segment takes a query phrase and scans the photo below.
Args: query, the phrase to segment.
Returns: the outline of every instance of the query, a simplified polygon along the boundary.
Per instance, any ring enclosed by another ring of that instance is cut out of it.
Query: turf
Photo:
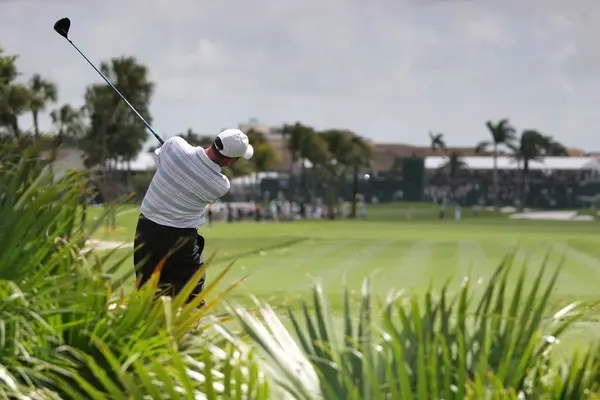
[[[392,289],[403,289],[413,292],[423,291],[430,284],[439,285],[452,278],[458,284],[469,272],[473,279],[485,279],[509,252],[516,251],[518,264],[529,256],[528,267],[533,275],[547,254],[552,267],[563,261],[563,270],[555,297],[588,298],[596,296],[600,273],[600,225],[595,222],[565,222],[513,221],[493,213],[475,218],[467,216],[461,221],[435,219],[435,211],[427,206],[413,206],[413,219],[407,220],[405,216],[406,207],[396,205],[377,207],[370,211],[370,219],[365,221],[306,221],[290,223],[217,223],[210,228],[202,228],[201,232],[207,240],[206,255],[217,253],[212,267],[216,269],[240,256],[229,276],[229,282],[250,274],[244,286],[236,291],[239,296],[251,292],[262,298],[302,295],[317,278],[331,291],[341,291],[340,283],[344,278],[351,288],[358,288],[365,277],[371,276],[374,290],[383,294]],[[100,229],[95,235],[96,239],[132,242],[138,210],[133,207],[123,207],[118,212],[116,230]],[[102,211],[98,209],[90,211],[90,219],[98,218]],[[116,253],[115,258],[123,256],[130,251],[128,247]]]
[[[439,287],[449,278],[455,288],[469,275],[477,286],[486,280],[507,254],[515,251],[517,264],[526,263],[531,280],[538,271],[547,255],[550,268],[562,264],[562,272],[552,300],[559,306],[574,300],[594,300],[599,297],[600,269],[600,227],[599,222],[555,222],[510,220],[504,215],[487,212],[475,218],[465,209],[465,218],[460,221],[436,219],[436,209],[428,205],[385,205],[370,208],[368,220],[320,221],[302,221],[290,223],[254,222],[227,223],[221,222],[200,230],[207,240],[206,254],[217,253],[208,274],[213,276],[229,262],[240,255],[221,288],[247,275],[247,279],[228,299],[248,303],[250,293],[262,300],[268,300],[276,305],[306,297],[313,281],[321,281],[330,297],[334,312],[341,312],[342,282],[346,282],[357,298],[364,278],[371,277],[373,291],[383,298],[390,290],[396,289],[418,294],[426,290],[428,286]],[[132,242],[137,218],[137,208],[126,206],[118,211],[116,231],[97,231],[96,239]],[[594,322],[595,316],[593,308],[587,321],[579,325],[575,336],[594,337],[600,332]],[[123,248],[114,257],[122,257],[132,250]],[[102,212],[98,209],[89,211],[92,220]],[[410,206],[413,218],[407,219],[406,212]],[[126,270],[134,271],[130,262]]]

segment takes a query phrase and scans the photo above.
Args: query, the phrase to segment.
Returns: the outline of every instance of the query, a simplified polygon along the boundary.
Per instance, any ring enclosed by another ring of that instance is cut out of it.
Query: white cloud
[[[301,120],[319,127],[333,126],[346,127],[379,140],[426,143],[428,129],[446,132],[448,143],[469,144],[481,140],[485,120],[508,116],[519,127],[536,127],[572,145],[596,147],[592,132],[597,129],[593,103],[598,102],[599,83],[595,76],[600,67],[599,25],[600,3],[590,0],[544,0],[492,2],[458,1],[390,1],[369,2],[330,0],[292,2],[225,0],[217,1],[199,0],[129,0],[82,4],[72,1],[2,3],[0,13],[0,43],[7,51],[21,53],[19,65],[26,75],[38,71],[59,83],[62,101],[80,103],[85,85],[100,80],[67,43],[50,30],[55,19],[68,15],[73,19],[72,38],[94,62],[123,54],[134,55],[148,66],[157,86],[152,108],[156,127],[172,135],[189,127],[208,133],[256,116],[268,123]]]
[[[471,20],[467,21],[463,24],[467,38],[471,40],[476,44],[486,46],[502,46],[508,44],[511,39],[510,30],[502,22],[495,18],[488,16],[482,16],[479,18],[475,18]]]

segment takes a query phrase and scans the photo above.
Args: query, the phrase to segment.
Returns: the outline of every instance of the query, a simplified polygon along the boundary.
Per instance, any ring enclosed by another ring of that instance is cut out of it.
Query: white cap
[[[226,129],[217,135],[223,145],[222,149],[217,146],[219,153],[228,158],[238,158],[251,159],[254,153],[253,145],[250,145],[248,137],[245,133],[238,129]]]

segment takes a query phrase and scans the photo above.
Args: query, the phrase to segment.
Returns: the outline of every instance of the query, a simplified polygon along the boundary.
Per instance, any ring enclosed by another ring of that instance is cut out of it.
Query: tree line
[[[106,84],[92,84],[86,87],[83,96],[83,105],[79,107],[68,104],[57,105],[58,89],[56,84],[37,73],[25,81],[17,67],[18,55],[6,54],[0,47],[0,136],[5,139],[10,138],[20,140],[26,143],[46,139],[56,147],[61,144],[75,145],[84,151],[88,165],[114,165],[118,162],[128,162],[134,159],[143,147],[147,137],[144,125],[126,109],[125,105]],[[147,68],[137,62],[134,57],[120,57],[101,63],[100,69],[120,90],[147,120],[152,121],[149,107],[154,87],[153,82],[149,81]],[[39,125],[40,114],[48,111],[53,127],[48,131],[42,131]],[[20,116],[31,113],[33,124],[32,128],[24,130],[20,123]]]
[[[103,166],[106,172],[116,168],[117,164],[130,164],[143,149],[148,137],[145,127],[111,88],[104,83],[90,84],[84,90],[82,106],[78,107],[71,104],[57,104],[59,89],[55,83],[37,73],[30,78],[23,77],[17,66],[18,55],[7,53],[0,47],[0,138],[20,141],[27,143],[46,140],[54,151],[61,144],[74,146],[84,151],[86,164],[90,166]],[[368,166],[372,153],[371,147],[365,139],[349,130],[335,129],[320,131],[297,122],[283,126],[281,133],[286,148],[291,155],[294,165],[300,164],[300,184],[305,193],[315,193],[311,188],[320,179],[328,182],[328,203],[334,204],[337,188],[347,179],[354,179],[354,188],[358,188],[358,175],[362,167]],[[100,69],[149,123],[153,122],[150,106],[156,84],[149,79],[148,68],[137,61],[135,57],[123,56],[100,63]],[[255,172],[271,170],[278,165],[282,155],[278,149],[273,148],[272,142],[261,132],[251,130],[247,133],[255,149],[253,160],[238,163],[224,172],[231,178]],[[192,144],[208,146],[214,138],[195,133],[191,128],[181,135]],[[42,131],[39,123],[40,117],[45,112],[49,113],[52,124],[50,131]],[[27,114],[32,116],[33,125],[32,129],[24,129],[20,124],[20,117]],[[309,174],[307,162],[311,165]]]
[[[0,47],[0,137],[29,141],[47,139],[53,149],[62,144],[76,146],[85,152],[87,166],[103,166],[108,172],[119,164],[129,165],[145,147],[148,135],[144,126],[109,86],[103,83],[90,84],[84,90],[82,106],[78,107],[68,104],[57,105],[58,86],[38,73],[24,80],[17,66],[18,55],[5,53]],[[350,179],[356,195],[360,173],[369,168],[373,150],[368,141],[359,135],[345,129],[332,129],[321,131],[297,122],[283,125],[280,132],[285,148],[290,155],[296,178],[295,187],[298,192],[308,196],[315,193],[316,182],[327,182],[328,203],[333,204],[340,186]],[[497,159],[500,154],[508,154],[519,161],[524,187],[526,183],[530,162],[541,157],[567,155],[567,149],[554,139],[535,130],[527,129],[519,134],[506,118],[497,122],[487,121],[486,126],[491,138],[477,144],[475,148],[478,154],[493,156],[494,162],[494,203],[498,204],[498,180]],[[148,68],[130,56],[122,56],[100,63],[100,69],[115,85],[148,122],[152,121],[150,106],[156,84],[149,79]],[[248,134],[256,151],[252,160],[237,163],[224,171],[231,178],[275,169],[281,161],[281,149],[274,149],[272,141],[262,133],[251,129]],[[442,169],[450,185],[454,185],[465,166],[459,153],[448,148],[443,134],[429,132],[432,150],[445,154],[449,159]],[[180,135],[193,145],[209,146],[214,137],[199,134],[189,129]],[[50,131],[42,132],[39,125],[40,116],[45,112],[49,113],[52,124]],[[33,127],[25,131],[18,121],[24,114],[31,114]],[[391,173],[398,168],[392,167]]]
[[[50,137],[55,144],[66,144],[76,146],[85,151],[89,165],[113,165],[119,162],[129,163],[142,151],[148,137],[145,127],[111,88],[104,83],[90,84],[84,90],[83,105],[79,107],[69,104],[57,105],[59,89],[55,83],[36,73],[28,79],[23,77],[17,66],[18,55],[6,53],[0,46],[0,137],[5,138],[32,140]],[[139,63],[135,57],[123,56],[100,63],[100,69],[149,123],[153,122],[150,107],[156,83],[150,81],[147,67]],[[342,162],[348,161],[338,153],[343,140],[365,142],[350,131],[328,131],[318,136],[314,129],[297,123],[284,126],[282,133],[295,160],[301,157],[308,159],[315,165],[335,158]],[[262,133],[252,130],[248,133],[256,151],[252,163],[238,163],[236,169],[229,171],[230,176],[242,176],[252,172],[268,170],[276,166],[281,156]],[[209,145],[214,137],[200,135],[189,128],[182,136],[194,145]],[[42,131],[39,124],[40,114],[49,112],[52,126],[48,131]],[[24,129],[20,124],[20,117],[30,113],[33,123],[32,129]]]

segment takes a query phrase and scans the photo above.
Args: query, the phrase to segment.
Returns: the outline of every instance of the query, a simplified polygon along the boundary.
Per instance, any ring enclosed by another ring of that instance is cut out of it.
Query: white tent
[[[547,157],[542,159],[534,161],[530,161],[529,166],[530,170],[563,171],[567,170],[588,171],[600,171],[600,161],[593,157]],[[462,157],[461,159],[466,165],[467,169],[478,170],[492,170],[494,166],[493,157],[483,156],[475,156],[471,157]],[[437,156],[426,157],[425,162],[425,166],[426,170],[434,170],[443,167],[448,161],[449,157]],[[515,170],[520,168],[519,164],[514,158],[508,157],[498,157],[497,162],[497,166],[499,170]]]
[[[230,180],[231,186],[245,186],[258,183],[263,179],[276,179],[282,176],[282,174],[275,172],[260,172],[258,173],[252,173],[246,176],[237,177]]]

